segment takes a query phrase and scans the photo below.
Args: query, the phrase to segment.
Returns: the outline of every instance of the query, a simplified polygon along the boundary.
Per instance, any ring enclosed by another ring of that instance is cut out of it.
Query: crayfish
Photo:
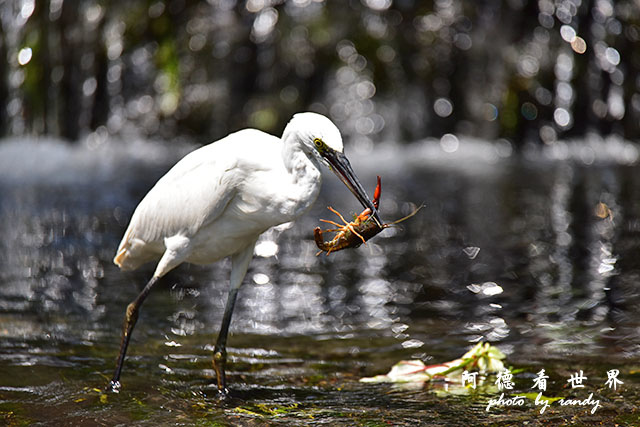
[[[323,250],[328,254],[344,249],[358,247],[379,233],[384,229],[403,221],[415,215],[422,206],[418,207],[414,212],[398,220],[391,223],[379,223],[376,218],[372,216],[371,209],[367,208],[355,217],[354,221],[350,222],[346,221],[342,215],[336,210],[329,206],[328,209],[339,217],[345,225],[329,220],[320,219],[320,221],[334,225],[339,228],[322,230],[319,226],[314,229],[314,237],[316,245],[321,250],[315,255],[319,255]],[[376,209],[378,209],[381,192],[381,178],[377,175],[377,182],[372,203]],[[332,232],[336,233],[332,240],[324,242],[322,234],[327,232]]]

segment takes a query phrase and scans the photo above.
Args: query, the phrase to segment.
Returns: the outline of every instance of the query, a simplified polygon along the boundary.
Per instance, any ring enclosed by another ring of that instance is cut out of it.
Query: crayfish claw
[[[381,177],[377,175],[377,183],[376,187],[374,191],[374,197],[372,201],[373,205],[377,210],[379,206],[379,202],[381,194]]]

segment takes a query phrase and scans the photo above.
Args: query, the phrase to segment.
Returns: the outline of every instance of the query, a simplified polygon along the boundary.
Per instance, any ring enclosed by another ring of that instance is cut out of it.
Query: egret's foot
[[[230,393],[228,388],[224,388],[222,389],[218,388],[217,397],[220,400],[226,400],[230,398]]]
[[[117,393],[119,393],[121,388],[121,383],[117,380],[111,380],[107,386],[106,388],[106,392]]]
[[[228,390],[226,386],[226,375],[225,371],[226,363],[226,350],[215,350],[213,357],[213,367],[216,373],[218,390],[219,395],[228,395]]]

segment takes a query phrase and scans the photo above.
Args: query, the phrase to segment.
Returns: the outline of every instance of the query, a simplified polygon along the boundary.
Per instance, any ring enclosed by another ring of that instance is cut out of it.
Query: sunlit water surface
[[[135,206],[148,189],[189,147],[163,148],[147,142],[70,147],[56,141],[17,141],[0,143],[0,423],[103,424],[229,424],[466,425],[470,422],[506,425],[527,421],[531,424],[576,420],[634,425],[638,420],[640,353],[639,287],[640,187],[636,148],[614,141],[579,146],[561,145],[545,151],[530,150],[517,160],[508,147],[475,141],[460,141],[454,153],[432,140],[400,149],[349,154],[364,185],[372,192],[376,174],[382,174],[381,214],[388,221],[402,217],[424,202],[425,208],[398,228],[389,228],[362,248],[318,257],[311,233],[320,218],[331,218],[329,203],[346,214],[361,210],[351,194],[329,173],[320,199],[304,218],[266,233],[259,242],[235,311],[229,343],[231,398],[223,402],[217,399],[210,356],[221,318],[230,267],[228,260],[206,267],[183,265],[164,278],[144,304],[122,377],[123,391],[118,395],[101,393],[110,376],[118,349],[124,308],[139,292],[153,270],[152,264],[134,273],[121,273],[110,261]],[[586,396],[593,391],[602,406],[594,415],[589,408],[554,407],[541,415],[532,403],[522,408],[484,409],[496,390],[462,395],[449,394],[440,386],[409,388],[359,383],[361,377],[385,373],[400,359],[417,358],[433,363],[456,359],[478,340],[489,341],[507,353],[508,363],[517,370],[514,393],[531,391],[532,379],[542,367],[550,375],[548,396]],[[605,386],[607,370],[619,369],[624,386],[615,392]],[[584,390],[570,390],[566,379],[579,369],[588,377]]]

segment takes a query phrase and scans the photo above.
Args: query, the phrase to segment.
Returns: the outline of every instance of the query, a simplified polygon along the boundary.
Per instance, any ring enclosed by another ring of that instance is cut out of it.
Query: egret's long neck
[[[305,153],[299,140],[300,136],[295,132],[289,132],[285,131],[282,138],[283,143],[282,152],[283,163],[285,167],[294,180],[304,180],[308,178],[313,178],[320,174],[319,167],[319,163],[315,158],[311,158]],[[313,173],[313,170],[317,171],[317,174]]]
[[[295,132],[289,132],[285,131],[282,138],[283,143],[282,152],[282,160],[290,178],[291,192],[292,190],[291,199],[299,201],[300,206],[298,208],[305,211],[315,200],[319,192],[321,184],[321,177],[320,164],[315,158],[311,158],[303,150],[302,144],[299,140],[299,135]]]

